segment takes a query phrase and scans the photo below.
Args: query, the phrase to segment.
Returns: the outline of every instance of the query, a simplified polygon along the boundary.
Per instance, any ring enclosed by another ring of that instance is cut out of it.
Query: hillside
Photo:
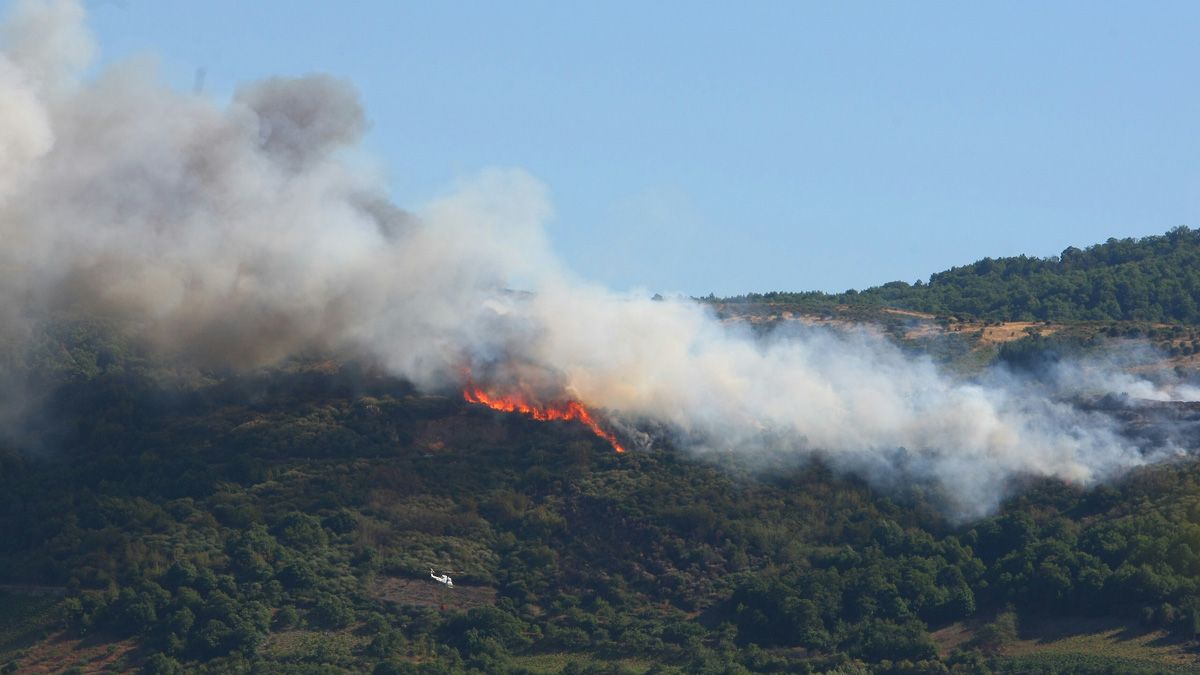
[[[1068,247],[1058,256],[1047,258],[1027,257],[988,258],[931,275],[928,282],[893,281],[877,287],[837,294],[814,292],[772,292],[721,299],[722,303],[755,303],[790,304],[816,309],[847,305],[857,307],[891,307],[940,315],[1004,321],[1130,321],[1200,324],[1200,232],[1181,225],[1161,236],[1109,240],[1083,249]]]
[[[876,39],[857,17],[844,26],[866,44],[925,61],[915,95],[818,48],[816,60],[787,40],[761,40],[755,24],[789,22],[720,8],[693,41],[694,55],[764,74],[758,63],[819,76],[811,89],[834,115],[810,114],[799,127],[773,78],[722,75],[660,40],[695,27],[696,11],[662,13],[665,29],[615,9],[607,39],[594,40],[604,17],[551,8],[469,22],[406,5],[412,20],[379,21],[384,2],[362,10],[205,12],[181,21],[183,3],[140,3],[134,12],[82,0],[16,0],[0,20],[0,673],[1200,673],[1200,232],[1180,226],[1159,237],[1114,240],[1050,258],[986,259],[934,275],[844,294],[768,293],[725,299],[651,296],[636,290],[639,279],[683,279],[699,263],[712,279],[767,278],[816,257],[837,263],[820,245],[798,253],[782,219],[887,223],[897,243],[954,227],[954,211],[1041,224],[1051,212],[1093,219],[1096,186],[1133,184],[1106,171],[1101,182],[1048,183],[1025,170],[1039,144],[1003,142],[1015,161],[956,171],[954,161],[997,155],[975,141],[1013,132],[987,97],[1021,105],[1021,94],[954,95],[965,61],[941,58],[962,51]],[[1159,158],[1114,160],[1153,190],[1124,195],[1127,211],[1102,204],[1108,219],[1148,213],[1146,194],[1161,214],[1188,206],[1162,207],[1163,175],[1187,176]],[[143,54],[163,34],[189,30],[225,59],[176,88],[191,56]],[[687,91],[708,91],[720,78],[734,84],[707,132]],[[1070,167],[1097,164],[1076,151],[1097,128],[1052,133]],[[783,124],[758,151],[729,131]],[[950,143],[939,155],[911,131],[928,118],[930,138]],[[630,57],[606,84],[590,66]],[[739,31],[768,51],[722,49]],[[857,264],[853,229],[829,229]],[[839,50],[838,21],[810,23]],[[924,102],[897,117],[875,101]],[[739,221],[740,254],[718,221]],[[1033,194],[996,173],[1033,178]],[[400,107],[366,110],[381,92]],[[971,97],[985,105],[985,116],[962,114]],[[925,103],[949,103],[949,126]],[[568,99],[584,101],[587,115],[565,113]],[[1163,146],[1118,136],[1139,152]],[[587,86],[539,87],[566,76]],[[850,135],[825,132],[826,122],[845,122]],[[445,94],[483,94],[483,106]],[[394,24],[421,28],[398,41]],[[879,35],[903,36],[885,19]]]
[[[1144,355],[1147,366],[1193,373],[1200,369],[1200,327],[1188,325],[1130,321],[1009,321],[948,317],[890,307],[869,307],[847,304],[815,308],[803,302],[742,300],[733,302],[713,301],[708,304],[724,322],[748,324],[760,335],[817,329],[850,332],[864,329],[885,335],[896,344],[915,354],[930,356],[952,370],[969,373],[978,371],[999,359],[1010,362],[1022,360],[1030,354],[1050,350],[1099,353],[1123,345],[1149,348]]]
[[[44,394],[40,411],[0,453],[0,664],[12,672],[426,672],[1006,672],[1011,662],[1026,672],[1098,672],[1200,668],[1193,638],[1200,630],[1200,471],[1190,462],[1146,468],[1113,485],[1087,490],[1054,480],[1030,480],[992,517],[963,524],[946,518],[936,486],[918,483],[883,492],[815,461],[756,471],[690,457],[662,438],[656,452],[618,453],[574,422],[543,423],[470,405],[456,392],[420,394],[404,382],[355,365],[315,357],[248,374],[196,371],[158,361],[110,324],[69,320],[48,331],[18,374]],[[1040,625],[1090,625],[1081,617],[1107,617],[1111,622],[1071,639],[1049,636]],[[1200,419],[1192,403],[1129,411],[1131,425],[1156,410],[1179,419]],[[429,567],[452,573],[456,588],[445,589],[428,578]]]

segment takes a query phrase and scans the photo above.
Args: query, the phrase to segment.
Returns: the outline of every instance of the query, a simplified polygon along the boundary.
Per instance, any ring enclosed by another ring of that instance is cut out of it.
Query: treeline
[[[927,283],[896,281],[859,291],[831,294],[819,292],[782,292],[756,293],[713,301],[737,303],[783,303],[822,308],[841,304],[896,307],[946,316],[956,315],[995,320],[1107,321],[1112,320],[1200,324],[1200,231],[1180,226],[1158,237],[1114,239],[1083,249],[1069,247],[1058,256],[1044,258],[1021,256],[981,260],[932,275]]]

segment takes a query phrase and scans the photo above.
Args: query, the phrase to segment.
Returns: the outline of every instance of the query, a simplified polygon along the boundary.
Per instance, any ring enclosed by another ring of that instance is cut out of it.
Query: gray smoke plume
[[[408,212],[390,204],[381,180],[354,152],[367,123],[351,84],[324,75],[272,79],[243,86],[228,103],[170,90],[144,62],[122,64],[85,81],[78,78],[92,51],[81,5],[72,0],[18,2],[0,36],[0,320],[10,338],[62,311],[79,311],[135,323],[166,354],[232,367],[263,365],[313,347],[369,358],[422,387],[435,390],[461,386],[464,368],[557,383],[561,391],[620,420],[649,420],[674,430],[689,448],[716,459],[819,455],[885,484],[899,473],[940,482],[967,516],[993,509],[1010,477],[1031,474],[1090,484],[1156,458],[1127,443],[1105,416],[1064,403],[1044,387],[1000,374],[966,383],[870,334],[780,333],[761,339],[688,301],[655,302],[582,282],[563,269],[547,244],[543,224],[551,212],[545,188],[523,171],[492,169],[456,186],[442,198]]]

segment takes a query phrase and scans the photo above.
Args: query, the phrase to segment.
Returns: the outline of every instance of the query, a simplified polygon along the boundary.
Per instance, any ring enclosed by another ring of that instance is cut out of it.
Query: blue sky
[[[366,147],[386,167],[395,200],[412,206],[442,192],[455,180],[489,166],[519,166],[548,184],[558,213],[548,227],[556,249],[580,275],[616,288],[718,295],[751,291],[861,288],[895,279],[911,280],[988,255],[1049,254],[1109,238],[1160,233],[1179,224],[1200,226],[1200,39],[1200,3],[834,2],[677,3],[673,2],[384,2],[107,0],[87,3],[104,62],[153,53],[167,82],[190,89],[198,67],[206,70],[206,92],[224,98],[242,81],[270,75],[327,72],[353,80],[361,92],[372,127]]]

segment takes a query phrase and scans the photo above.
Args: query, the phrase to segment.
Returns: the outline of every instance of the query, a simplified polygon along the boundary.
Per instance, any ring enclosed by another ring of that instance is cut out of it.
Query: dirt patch
[[[59,632],[42,641],[27,648],[17,662],[20,673],[60,673],[77,666],[86,674],[110,672],[119,660],[126,659],[119,669],[125,672],[136,670],[133,653],[136,647],[132,640],[110,641],[94,636],[83,639],[70,637],[64,632]]]
[[[946,333],[942,327],[932,322],[922,322],[910,327],[906,329],[903,336],[905,340],[913,341],[916,340],[924,340],[938,337]]]
[[[371,597],[401,605],[441,608],[447,610],[464,611],[475,607],[492,606],[496,601],[496,589],[485,586],[471,586],[456,584],[453,588],[449,588],[431,579],[418,579],[391,577],[379,577],[371,589]]]
[[[800,315],[784,319],[786,320],[799,322],[807,326],[818,327],[824,327],[848,331],[857,328],[865,328],[870,325],[866,323],[838,317],[808,316]]]
[[[1189,355],[1183,355],[1171,357],[1165,361],[1166,365],[1172,367],[1178,367],[1186,369],[1200,370],[1200,353]]]
[[[974,637],[974,629],[963,622],[957,622],[932,632],[930,636],[937,646],[939,654],[943,658],[950,656],[953,651],[966,643]]]
[[[1059,331],[1059,326],[1047,325],[1031,322],[1007,322],[1002,324],[983,327],[980,339],[980,344],[999,344],[1021,339],[1032,334],[1047,336]]]
[[[882,311],[886,313],[910,317],[927,320],[932,320],[936,318],[936,315],[922,312],[892,308],[883,308]]]

